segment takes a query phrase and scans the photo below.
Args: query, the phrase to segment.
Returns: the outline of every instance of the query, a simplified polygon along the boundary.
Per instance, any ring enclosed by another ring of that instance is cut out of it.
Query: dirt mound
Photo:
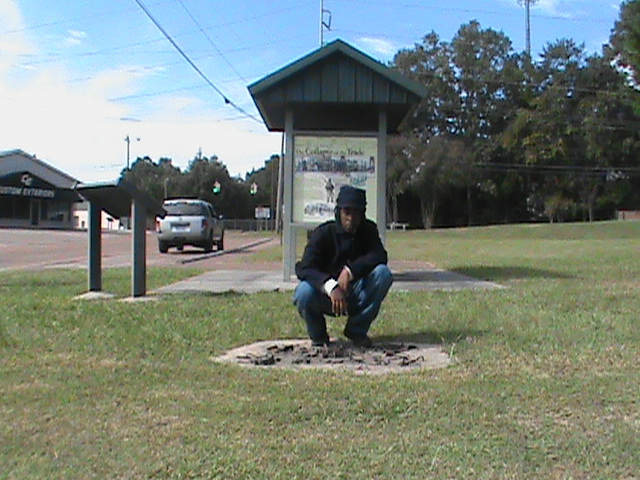
[[[271,368],[335,368],[352,370],[358,373],[410,372],[419,369],[442,368],[450,364],[450,359],[440,346],[427,344],[396,342],[375,343],[372,348],[359,348],[346,341],[338,340],[325,347],[312,347],[308,340],[282,340],[278,341],[264,341],[234,349],[220,356],[212,358],[213,361],[232,363],[250,367]]]

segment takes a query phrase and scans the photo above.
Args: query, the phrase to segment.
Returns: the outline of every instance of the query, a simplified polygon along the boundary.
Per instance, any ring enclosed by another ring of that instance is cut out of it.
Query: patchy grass
[[[430,261],[446,268],[503,283],[509,289],[486,291],[391,293],[371,333],[374,338],[425,339],[442,344],[457,360],[451,368],[400,375],[356,376],[349,372],[256,370],[209,362],[209,356],[258,340],[304,336],[304,327],[290,303],[290,293],[170,296],[156,302],[74,301],[71,297],[86,290],[86,273],[79,271],[0,273],[0,478],[157,478],[267,478],[272,479],[483,478],[637,478],[640,461],[640,387],[638,319],[640,315],[640,222],[585,225],[508,226],[426,232],[389,232],[388,242],[391,257]],[[105,290],[128,295],[129,269],[105,271]],[[150,289],[196,272],[151,269],[148,281]],[[331,334],[339,334],[343,321],[330,320]]]

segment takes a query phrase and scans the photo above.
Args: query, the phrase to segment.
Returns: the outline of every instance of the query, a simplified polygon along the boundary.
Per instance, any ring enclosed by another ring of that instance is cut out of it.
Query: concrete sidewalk
[[[289,281],[284,281],[282,271],[217,270],[208,272],[149,292],[157,295],[183,293],[222,293],[226,292],[251,293],[262,291],[293,291],[298,282],[294,277]],[[426,270],[415,270],[393,271],[394,281],[390,291],[424,291],[443,290],[447,291],[467,289],[494,289],[503,287],[496,283],[480,280],[445,270],[433,268]]]

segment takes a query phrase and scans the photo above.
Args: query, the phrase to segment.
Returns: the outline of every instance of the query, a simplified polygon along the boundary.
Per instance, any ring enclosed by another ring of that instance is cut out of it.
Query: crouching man
[[[319,225],[311,234],[301,260],[296,265],[296,275],[301,281],[295,290],[293,301],[306,324],[308,334],[314,346],[329,345],[325,314],[336,316],[348,316],[343,334],[358,347],[372,347],[368,332],[371,324],[377,316],[381,305],[392,283],[392,275],[387,265],[387,253],[382,244],[376,224],[365,218],[366,194],[364,190],[344,185],[338,194],[335,212],[335,219]]]

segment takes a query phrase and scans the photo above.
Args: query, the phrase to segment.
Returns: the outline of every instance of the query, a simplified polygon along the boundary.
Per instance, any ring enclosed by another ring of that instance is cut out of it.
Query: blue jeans
[[[381,305],[393,281],[392,275],[387,265],[379,264],[365,277],[352,283],[347,294],[348,312],[348,318],[345,330],[351,337],[361,337],[367,334],[371,324],[377,316]],[[294,292],[293,301],[301,316],[305,320],[308,334],[312,341],[325,341],[328,337],[326,327],[325,314],[332,315],[332,307],[330,298],[326,293],[318,291],[308,281],[301,281]]]

